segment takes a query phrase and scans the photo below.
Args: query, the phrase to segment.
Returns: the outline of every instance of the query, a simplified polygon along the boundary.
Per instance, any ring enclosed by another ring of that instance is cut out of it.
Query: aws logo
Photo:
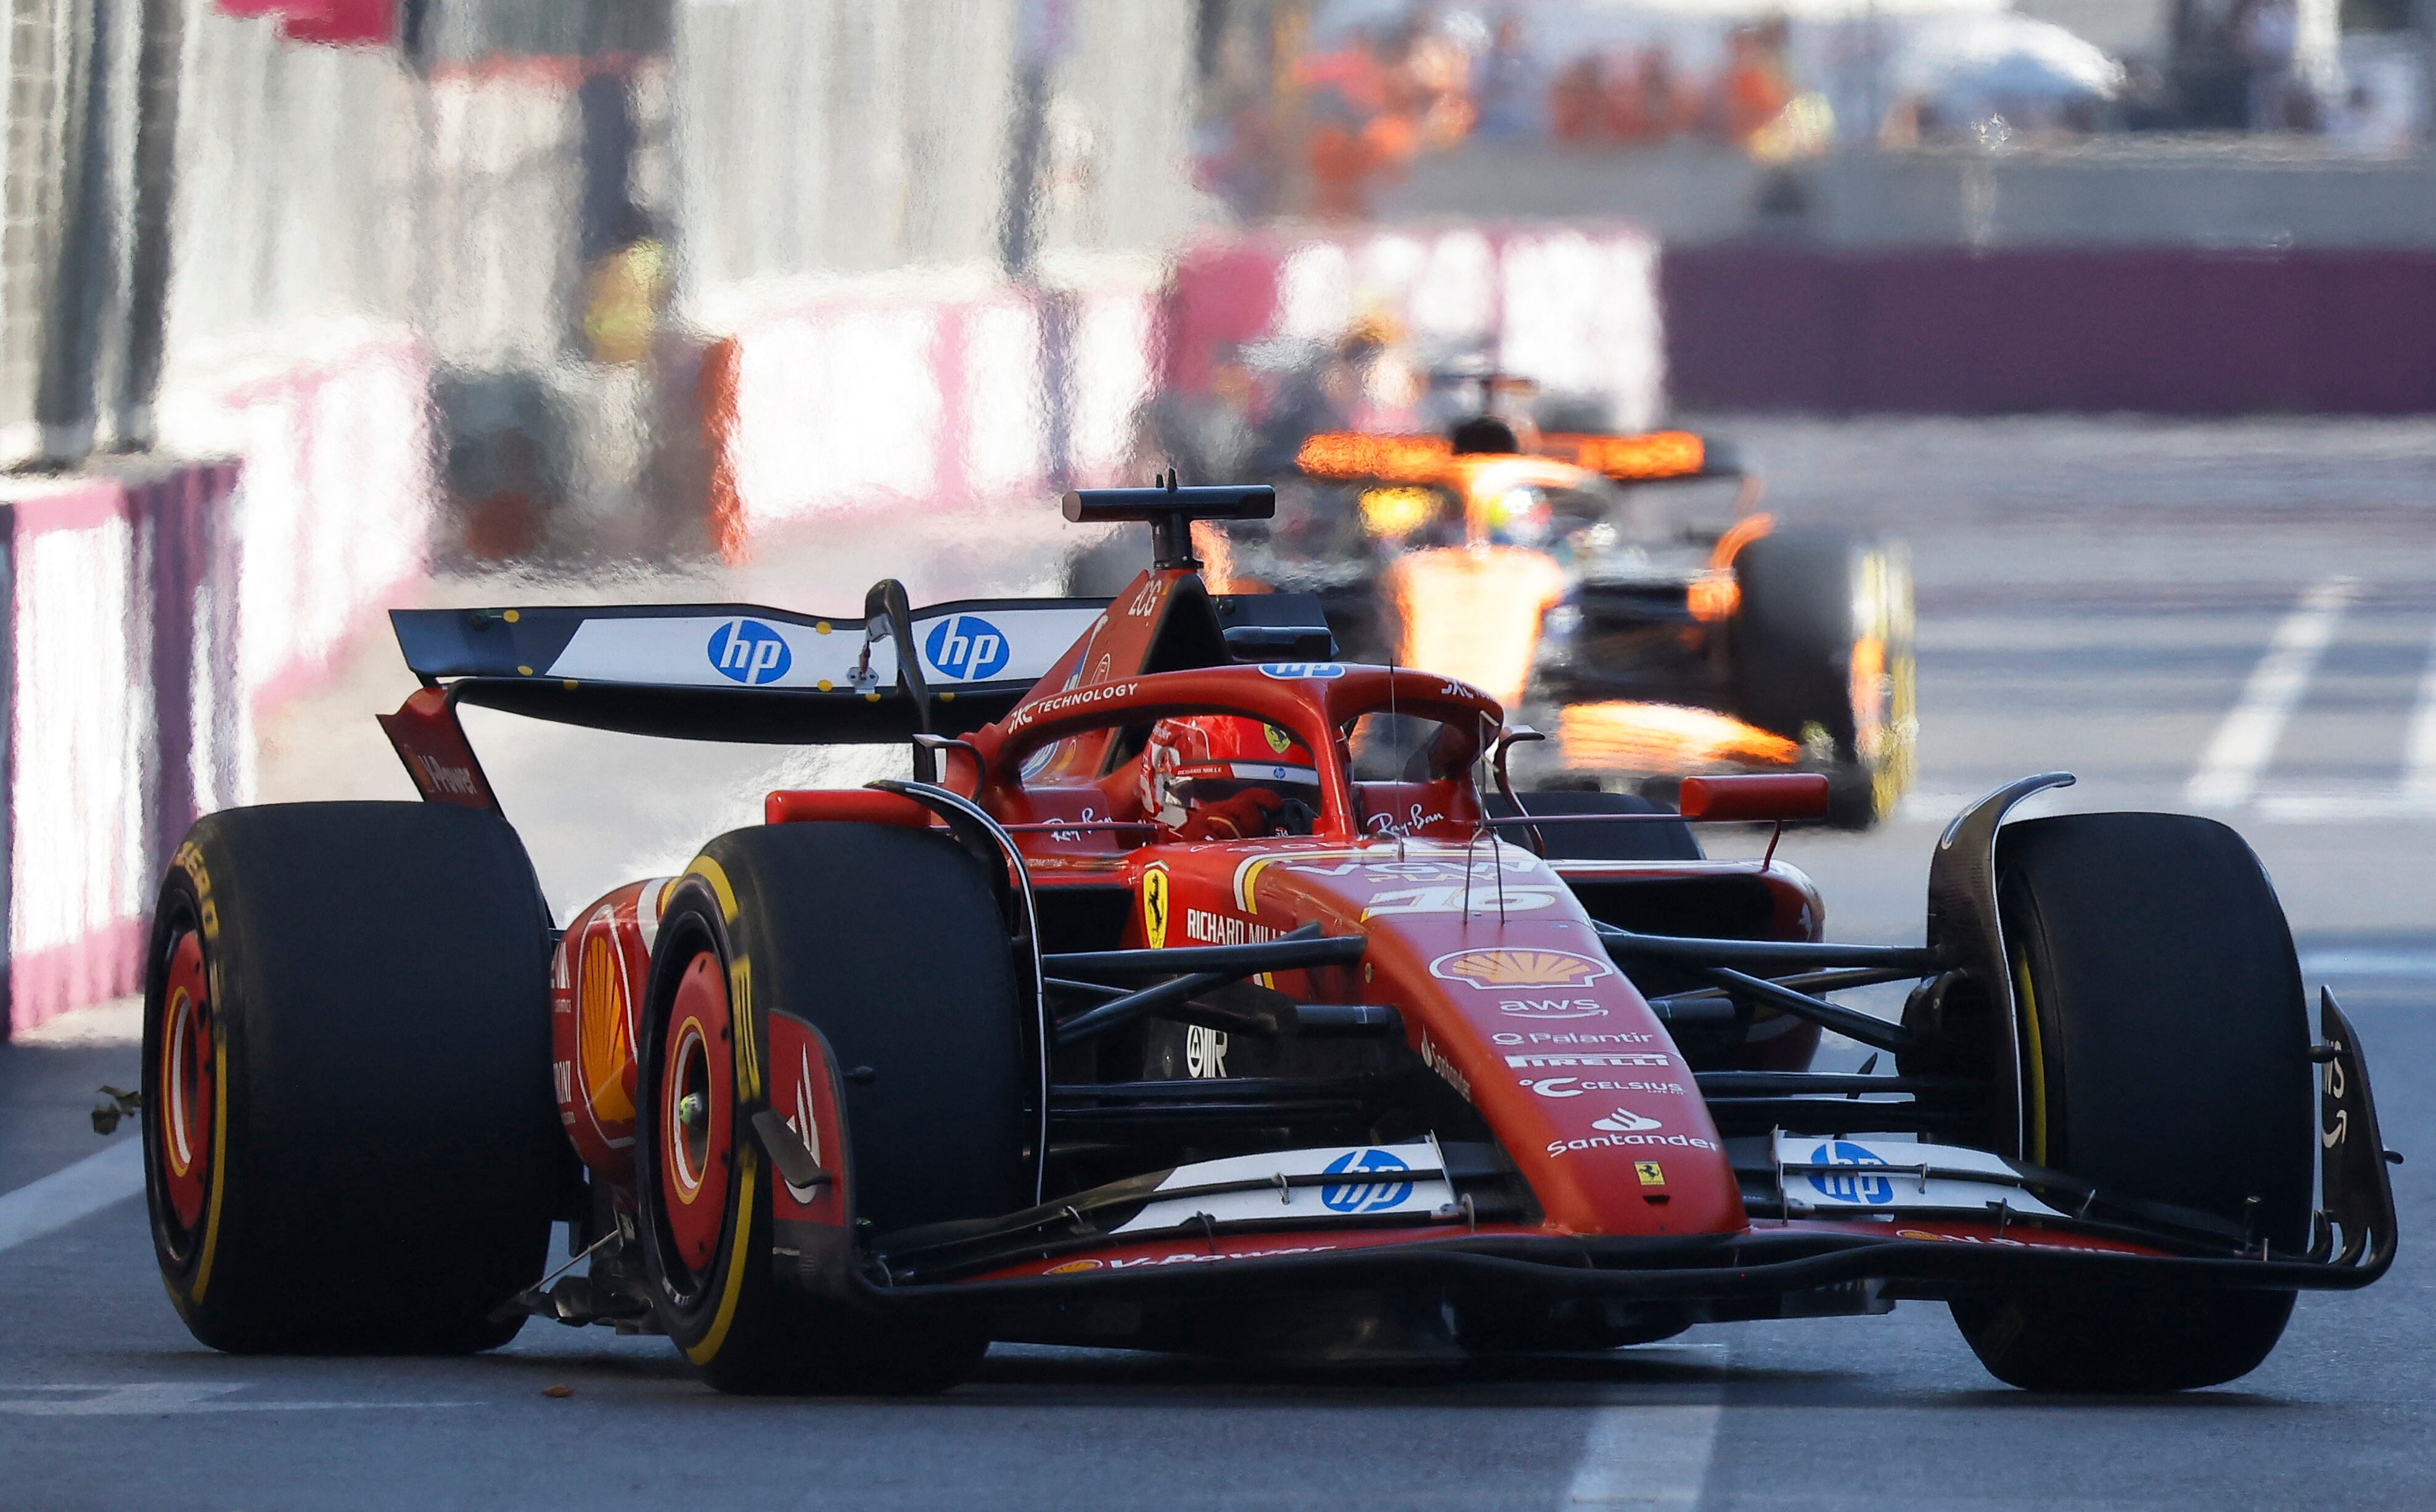
[[[792,651],[783,634],[772,626],[752,618],[738,618],[720,625],[708,640],[707,654],[713,668],[729,680],[751,686],[772,684],[786,675],[792,665]]]

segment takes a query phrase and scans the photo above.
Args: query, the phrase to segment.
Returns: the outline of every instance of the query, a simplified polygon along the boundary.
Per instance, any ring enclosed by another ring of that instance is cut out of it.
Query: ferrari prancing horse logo
[[[1169,878],[1165,868],[1154,866],[1143,873],[1141,887],[1143,932],[1147,948],[1164,948],[1169,920]]]

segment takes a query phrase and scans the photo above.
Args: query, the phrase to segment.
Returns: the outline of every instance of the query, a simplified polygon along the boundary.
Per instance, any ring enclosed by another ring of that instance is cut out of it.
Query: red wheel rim
[[[673,997],[663,1041],[656,1110],[662,1208],[677,1259],[698,1281],[709,1272],[724,1231],[729,1190],[733,1080],[728,998],[724,972],[715,952],[705,950],[688,963]]]
[[[169,1208],[180,1227],[191,1234],[201,1222],[211,1169],[217,1092],[217,1053],[213,1038],[206,976],[199,936],[190,930],[181,933],[171,950],[165,979],[157,1081],[161,1165]]]

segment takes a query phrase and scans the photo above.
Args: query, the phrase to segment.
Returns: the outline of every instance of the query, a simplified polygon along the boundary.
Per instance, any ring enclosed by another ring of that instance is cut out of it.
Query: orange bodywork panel
[[[1528,682],[1545,613],[1562,599],[1566,586],[1565,572],[1545,553],[1517,547],[1482,546],[1417,551],[1395,560],[1382,583],[1399,619],[1399,664],[1455,677],[1477,686],[1508,709],[1520,704]]]

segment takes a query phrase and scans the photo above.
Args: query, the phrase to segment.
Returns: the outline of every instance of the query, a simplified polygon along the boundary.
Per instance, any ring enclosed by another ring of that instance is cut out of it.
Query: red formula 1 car
[[[1923,946],[1821,944],[1816,889],[1784,862],[1704,860],[1684,822],[1815,816],[1826,779],[1808,773],[1689,780],[1680,814],[1563,816],[1484,793],[1510,742],[1496,703],[1444,676],[1335,662],[1314,601],[1210,596],[1189,560],[1190,518],[1259,514],[1265,488],[1073,494],[1069,517],[1151,521],[1158,564],[1112,600],[969,601],[915,611],[885,582],[857,621],[729,605],[404,612],[396,629],[424,687],[384,722],[426,803],[279,805],[211,815],[191,831],[161,891],[148,984],[144,1121],[150,1225],[172,1298],[199,1340],[232,1350],[473,1350],[503,1344],[530,1315],[667,1333],[715,1386],[740,1391],[924,1390],[956,1381],[993,1339],[1195,1350],[1577,1350],[1659,1339],[1696,1322],[1884,1312],[1900,1298],[1941,1299],[1992,1372],[2028,1388],[2164,1391],[2239,1377],[2275,1346],[2298,1289],[2364,1286],[2391,1263],[2395,1218],[2360,1048],[2330,998],[2312,1034],[2288,928],[2257,860],[2229,829],[2190,816],[2098,813],[1999,824],[2033,776],[1958,816],[1933,860]],[[464,703],[631,732],[757,741],[912,741],[914,780],[767,795],[767,823],[711,838],[682,874],[626,883],[554,930],[525,854],[458,726]],[[1810,1071],[1822,1028],[1890,1055],[1890,1075]],[[1899,1022],[1835,1004],[1836,990],[1917,980]],[[570,1224],[582,1274],[544,1275],[552,1221]]]

